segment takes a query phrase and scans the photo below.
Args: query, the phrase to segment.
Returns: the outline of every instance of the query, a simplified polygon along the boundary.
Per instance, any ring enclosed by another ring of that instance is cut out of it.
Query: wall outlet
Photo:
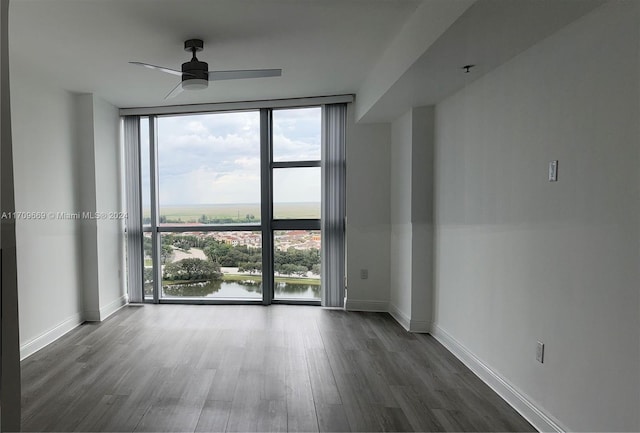
[[[541,363],[545,362],[544,361],[544,343],[543,343],[539,341],[537,342],[536,355],[536,360]]]
[[[368,269],[361,269],[360,272],[360,278],[363,279],[368,279]]]

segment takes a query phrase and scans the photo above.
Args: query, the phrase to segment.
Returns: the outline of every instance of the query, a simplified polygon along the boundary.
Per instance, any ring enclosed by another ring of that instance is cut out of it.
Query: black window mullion
[[[272,165],[273,168],[302,168],[317,167],[321,167],[321,160],[313,160],[311,161],[285,161],[273,162]]]
[[[260,109],[261,160],[261,214],[262,236],[262,281],[263,305],[270,305],[274,296],[273,249],[272,218],[273,213],[272,204],[273,191],[272,172],[271,166],[272,162],[272,110],[268,109]]]
[[[272,225],[272,229],[280,231],[283,230],[321,230],[321,219],[287,219],[285,220],[273,220]]]
[[[254,225],[183,225],[164,225],[157,228],[158,232],[184,233],[193,232],[227,232],[231,231],[236,232],[240,232],[244,231],[253,232],[261,231],[261,225]]]
[[[158,187],[159,183],[158,168],[157,124],[157,120],[156,116],[149,116],[149,146],[150,166],[151,210],[151,221],[153,266],[153,303],[159,302],[162,279],[161,258],[161,250],[160,235],[158,231],[159,214],[158,199]]]

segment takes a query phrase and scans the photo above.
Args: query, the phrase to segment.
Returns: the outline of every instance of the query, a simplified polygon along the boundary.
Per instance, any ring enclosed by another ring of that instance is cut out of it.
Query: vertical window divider
[[[152,243],[153,265],[153,303],[159,303],[160,292],[162,280],[162,272],[161,253],[160,234],[158,228],[158,217],[159,213],[158,200],[158,192],[157,188],[158,182],[157,138],[157,116],[149,116],[149,149],[150,173],[151,181],[150,183],[151,203],[150,203]]]
[[[262,232],[262,285],[263,305],[270,305],[274,297],[273,249],[272,221],[273,217],[272,201],[272,164],[273,154],[272,141],[273,137],[272,124],[272,110],[268,109],[260,109],[261,162],[261,210]]]

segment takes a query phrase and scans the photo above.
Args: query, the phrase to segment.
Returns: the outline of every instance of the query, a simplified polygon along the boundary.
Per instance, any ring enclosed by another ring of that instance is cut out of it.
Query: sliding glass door
[[[140,117],[140,183],[142,207],[142,233],[145,300],[153,302],[246,302],[250,303],[295,302],[319,303],[321,258],[321,178],[320,173],[321,107],[280,110],[263,109],[259,110],[164,116]]]

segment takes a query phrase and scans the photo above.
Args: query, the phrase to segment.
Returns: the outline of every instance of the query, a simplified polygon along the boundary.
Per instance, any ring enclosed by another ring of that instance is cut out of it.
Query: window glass
[[[260,116],[258,111],[163,117],[158,117],[159,203],[159,224],[254,224],[260,222]]]
[[[273,170],[273,213],[274,219],[319,219],[321,211],[321,171],[320,167],[306,167],[304,168],[278,168]]]
[[[287,230],[274,232],[274,267],[275,279],[274,288],[276,299],[320,299],[320,272],[321,232],[313,230]]]
[[[151,212],[150,163],[149,130],[149,117],[142,117],[140,120],[140,153],[141,175],[142,207],[142,220],[143,226],[151,226]]]
[[[273,157],[274,161],[308,161],[321,159],[321,107],[314,107],[310,108],[294,109],[273,110]]]
[[[162,291],[162,298],[214,298],[237,299],[262,299],[262,238],[260,232],[244,231],[236,232],[215,232],[161,233]]]

